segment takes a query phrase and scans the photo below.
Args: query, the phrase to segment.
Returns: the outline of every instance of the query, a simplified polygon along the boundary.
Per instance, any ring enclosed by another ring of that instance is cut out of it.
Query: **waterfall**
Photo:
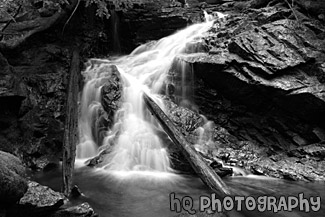
[[[113,60],[101,60],[94,64],[90,64],[83,73],[85,79],[85,83],[81,100],[81,109],[79,121],[79,125],[80,143],[77,148],[78,158],[88,158],[97,154],[99,146],[111,147],[110,153],[106,155],[103,168],[112,171],[160,171],[165,172],[170,171],[169,158],[162,142],[155,132],[155,128],[159,128],[158,124],[154,122],[144,106],[142,97],[142,93],[145,92],[153,98],[163,110],[164,106],[157,94],[161,89],[165,78],[176,56],[185,52],[187,44],[201,37],[212,26],[212,22],[204,22],[206,23],[195,24],[153,43],[153,42],[142,45],[134,50],[130,55],[119,57]],[[101,140],[98,135],[98,129],[94,126],[94,122],[104,115],[103,109],[100,98],[101,89],[109,73],[106,69],[111,65],[115,65],[120,73],[123,83],[123,101],[121,106],[116,113],[113,127],[110,129],[106,129],[104,138]]]
[[[120,43],[119,36],[120,20],[118,15],[116,11],[114,10],[110,10],[111,17],[110,18],[110,22],[112,33],[111,31],[112,37],[112,48],[113,52],[118,53],[122,52],[121,51],[121,48]]]

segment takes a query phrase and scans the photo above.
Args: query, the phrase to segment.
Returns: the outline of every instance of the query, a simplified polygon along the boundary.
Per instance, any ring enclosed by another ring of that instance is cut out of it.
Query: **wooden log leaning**
[[[176,145],[180,148],[182,152],[193,168],[194,170],[204,183],[211,189],[220,197],[224,197],[232,193],[228,187],[216,173],[213,169],[206,164],[203,159],[186,139],[183,134],[179,131],[173,123],[157,104],[146,94],[144,92],[143,94],[144,101],[149,110],[156,118],[164,130]]]
[[[70,75],[69,79],[66,105],[65,124],[64,129],[63,152],[63,161],[62,165],[63,177],[63,193],[68,197],[71,191],[72,179],[74,167],[76,150],[76,145],[78,141],[78,99],[79,85],[80,67],[79,50],[74,50],[71,62]]]

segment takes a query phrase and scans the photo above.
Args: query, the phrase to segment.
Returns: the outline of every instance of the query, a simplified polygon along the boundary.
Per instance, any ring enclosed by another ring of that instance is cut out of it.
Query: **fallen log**
[[[179,131],[173,123],[157,104],[150,98],[147,94],[143,93],[144,102],[149,110],[156,118],[164,130],[175,144],[178,146],[197,174],[206,185],[211,189],[217,193],[219,197],[224,197],[232,193],[228,187],[216,173],[213,169],[206,164],[201,156],[186,139],[183,134]]]
[[[70,195],[72,183],[72,176],[74,168],[76,148],[76,145],[78,141],[78,101],[79,83],[80,67],[79,50],[74,50],[71,62],[70,74],[67,95],[68,93],[66,104],[65,124],[64,129],[63,152],[63,161],[62,165],[63,177],[63,192],[67,197]]]

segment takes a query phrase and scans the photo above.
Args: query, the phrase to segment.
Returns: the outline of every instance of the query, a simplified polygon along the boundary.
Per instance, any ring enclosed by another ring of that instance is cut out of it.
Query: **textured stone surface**
[[[83,203],[75,206],[60,210],[54,213],[51,217],[93,217],[98,216],[91,207],[88,203]]]
[[[29,167],[36,169],[41,169],[51,162],[60,153],[62,144],[63,130],[64,112],[66,77],[66,72],[68,68],[69,51],[53,44],[39,46],[35,45],[22,50],[18,53],[12,52],[6,55],[7,70],[0,73],[1,92],[0,97],[1,104],[5,105],[0,108],[1,112],[0,119],[1,124],[0,131],[0,140],[3,144],[0,149],[13,153],[17,153]]]
[[[122,46],[122,51],[130,52],[139,45],[152,40],[157,40],[173,33],[178,30],[186,27],[190,23],[202,22],[203,14],[200,8],[200,3],[196,0],[187,0],[187,8],[175,1],[160,1],[144,0],[142,5],[126,11],[121,15],[122,19],[120,21],[120,33],[121,38],[120,42]]]
[[[16,202],[23,196],[27,189],[27,184],[25,167],[22,164],[20,160],[16,157],[8,153],[0,151],[0,204],[11,204]]]
[[[325,87],[323,64],[325,57],[325,42],[321,35],[325,32],[324,26],[317,21],[305,18],[299,22],[292,17],[284,20],[283,16],[289,16],[293,12],[282,6],[248,10],[246,14],[237,13],[232,10],[225,19],[215,21],[214,26],[205,38],[204,46],[208,47],[209,51],[204,54],[190,54],[179,56],[177,62],[186,61],[194,71],[188,72],[193,79],[189,84],[194,90],[189,98],[192,105],[183,105],[189,108],[195,108],[195,111],[201,113],[214,122],[216,131],[214,139],[207,143],[195,146],[203,155],[211,159],[218,158],[230,165],[243,167],[254,173],[295,180],[324,180],[322,158],[323,151],[321,145],[309,145],[324,141],[325,105],[324,91]],[[177,78],[177,72],[171,70],[167,87],[176,87],[181,85],[181,78]],[[177,91],[171,91],[171,99],[177,99]]]
[[[105,83],[101,90],[101,99],[102,105],[108,116],[109,121],[112,121],[116,111],[120,107],[121,103],[122,91],[123,87],[122,86],[122,81],[119,73],[115,65],[111,65],[104,68],[107,74],[107,76],[103,82],[105,82]],[[111,126],[112,122],[110,125]]]
[[[28,184],[28,189],[24,196],[20,199],[19,204],[21,206],[25,206],[28,208],[35,209],[35,211],[39,211],[36,209],[42,209],[47,210],[56,209],[61,206],[63,205],[65,197],[62,193],[59,193],[54,191],[48,187],[47,186],[43,186],[38,183],[31,181]]]

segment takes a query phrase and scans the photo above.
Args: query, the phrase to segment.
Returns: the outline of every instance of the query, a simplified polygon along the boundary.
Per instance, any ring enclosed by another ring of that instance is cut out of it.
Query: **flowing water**
[[[321,208],[318,212],[311,211],[307,212],[296,210],[289,212],[280,211],[276,213],[270,211],[260,212],[258,210],[248,211],[243,210],[242,212],[230,211],[223,215],[219,213],[212,215],[204,215],[197,210],[197,215],[190,215],[184,210],[181,211],[182,215],[170,210],[170,194],[175,193],[177,198],[189,196],[193,199],[193,208],[198,210],[199,198],[204,195],[209,196],[213,193],[196,177],[172,174],[159,176],[146,175],[138,173],[123,177],[108,173],[101,169],[95,170],[86,166],[76,167],[74,178],[74,182],[81,190],[83,194],[82,198],[71,200],[68,205],[74,205],[83,202],[88,202],[101,217],[169,217],[184,216],[193,217],[197,216],[234,217],[325,217],[325,196],[324,183],[309,183],[288,181],[250,175],[246,176],[231,177],[224,179],[225,183],[234,191],[236,195],[255,196],[263,195],[280,196],[295,196],[303,192],[305,198],[318,196],[322,197]],[[61,189],[61,177],[59,169],[58,171],[53,171],[34,177],[41,184],[49,186],[58,191]]]
[[[180,198],[189,195],[193,200],[193,208],[197,210],[200,196],[205,195],[209,196],[212,192],[196,177],[175,174],[170,170],[168,154],[164,147],[164,142],[156,134],[155,128],[160,128],[148,114],[143,105],[142,95],[143,91],[153,97],[160,107],[165,108],[157,94],[161,89],[167,73],[176,55],[184,53],[188,43],[197,40],[208,30],[212,23],[208,22],[200,24],[196,24],[154,43],[145,44],[137,48],[129,55],[109,60],[94,60],[84,72],[85,83],[81,99],[79,125],[80,143],[77,149],[77,161],[74,177],[74,183],[78,185],[83,194],[81,198],[69,201],[72,205],[86,200],[103,217],[142,217],[193,216],[182,210],[182,215],[170,210],[170,194],[174,193]],[[316,196],[324,197],[324,183],[300,183],[249,175],[240,177],[230,177],[225,179],[226,184],[238,195],[271,195],[275,196],[290,195],[297,196],[300,192],[305,192],[305,197]],[[109,129],[101,128],[97,123],[105,114],[101,102],[101,90],[109,73],[110,65],[115,65],[121,74],[123,85],[122,105],[116,113],[113,127]],[[223,214],[218,213],[210,216],[226,216],[237,217],[241,216],[252,217],[265,216],[321,217],[325,216],[324,201],[322,201],[322,206],[318,212],[300,212],[296,210],[292,212],[285,212],[281,211],[277,213],[252,211],[228,211]],[[96,155],[102,148],[98,147],[108,147],[112,149],[105,159],[105,164],[100,168],[89,168],[83,164],[84,160]],[[33,177],[42,184],[48,185],[56,190],[60,190],[60,170]],[[206,125],[198,129],[200,137],[198,143],[209,142],[209,132],[212,122],[206,121]],[[189,90],[183,89],[185,93],[181,95],[181,99],[186,99],[186,94]],[[213,19],[206,14],[207,19]],[[187,70],[186,66],[182,65],[183,69]]]
[[[79,127],[80,143],[77,148],[77,158],[88,158],[93,156],[97,153],[98,147],[102,146],[107,148],[114,141],[111,153],[107,155],[103,168],[109,171],[119,172],[132,171],[155,171],[166,172],[170,171],[168,154],[159,138],[155,133],[154,129],[159,127],[154,121],[143,106],[142,94],[144,91],[156,100],[156,101],[162,109],[164,105],[156,94],[161,90],[166,76],[176,56],[185,52],[187,44],[196,40],[200,40],[203,35],[209,28],[213,22],[208,22],[193,25],[168,37],[162,39],[155,43],[144,44],[136,49],[129,55],[110,60],[97,60],[98,64],[89,64],[89,67],[83,72],[86,82],[83,91],[81,103],[81,113],[79,123]],[[105,134],[102,140],[98,134],[99,130],[95,122],[104,114],[100,99],[101,89],[104,84],[109,71],[105,70],[111,65],[115,65],[120,73],[123,81],[123,92],[121,108],[116,112],[115,123],[113,127],[105,132],[101,131],[100,135]]]

